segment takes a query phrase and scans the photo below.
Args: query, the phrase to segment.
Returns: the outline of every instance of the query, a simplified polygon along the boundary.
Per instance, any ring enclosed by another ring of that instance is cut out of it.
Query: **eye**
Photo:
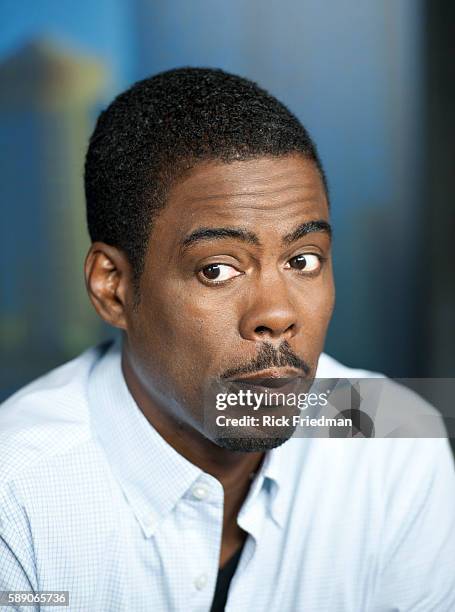
[[[307,273],[312,273],[318,271],[321,266],[322,260],[320,256],[313,254],[307,253],[309,254],[300,254],[290,259],[287,263],[285,267],[288,268],[292,268]]]
[[[223,282],[242,274],[232,266],[226,264],[214,263],[208,265],[201,269],[199,273],[203,280],[214,283]]]

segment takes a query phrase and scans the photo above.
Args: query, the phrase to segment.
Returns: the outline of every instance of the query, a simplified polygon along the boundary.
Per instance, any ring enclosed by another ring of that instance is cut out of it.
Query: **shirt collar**
[[[203,472],[174,450],[149,423],[135,402],[129,391],[123,376],[121,365],[121,341],[116,341],[95,366],[91,373],[89,383],[89,398],[94,429],[106,454],[109,464],[120,484],[146,536],[151,536],[161,521],[174,507],[179,500]]]
[[[88,390],[93,429],[106,455],[109,465],[120,484],[145,535],[151,536],[162,521],[194,483],[203,475],[205,479],[214,479],[187,460],[162,438],[141,412],[130,393],[125,381],[121,366],[121,341],[117,340],[109,346],[91,371]],[[242,508],[241,514],[246,515],[251,507],[259,502],[260,494],[264,489],[267,508],[272,518],[279,526],[283,526],[285,509],[280,489],[285,473],[283,456],[287,442],[283,446],[267,452]]]
[[[289,509],[289,501],[295,483],[290,482],[288,466],[294,461],[295,445],[307,445],[309,439],[292,436],[290,440],[278,447],[267,452],[260,470],[239,515],[248,515],[249,510],[259,495],[264,486],[269,492],[268,504],[271,517],[280,528],[284,527]],[[321,353],[317,367],[316,378],[329,378],[334,375],[330,363],[330,359],[325,353]]]
[[[295,483],[290,482],[289,467],[294,460],[295,445],[307,445],[310,439],[293,436],[290,440],[278,447],[267,452],[260,470],[249,492],[241,511],[240,516],[248,518],[250,509],[255,503],[263,487],[269,491],[268,502],[268,507],[271,517],[280,528],[285,525],[289,507],[289,503]],[[316,374],[316,378],[332,377],[333,373],[330,363],[330,359],[325,353],[321,353],[318,363]]]

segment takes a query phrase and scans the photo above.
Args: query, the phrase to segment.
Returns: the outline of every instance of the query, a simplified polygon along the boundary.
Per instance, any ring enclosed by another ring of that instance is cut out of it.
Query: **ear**
[[[95,309],[101,318],[110,325],[126,330],[127,325],[126,308],[131,297],[132,286],[131,279],[131,267],[126,256],[121,250],[101,242],[95,242],[91,246],[87,255],[84,266],[86,286],[90,299]]]

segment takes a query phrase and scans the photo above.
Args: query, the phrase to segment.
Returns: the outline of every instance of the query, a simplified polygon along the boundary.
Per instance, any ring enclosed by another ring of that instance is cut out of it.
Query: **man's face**
[[[250,376],[310,379],[314,377],[334,303],[334,289],[330,251],[331,242],[327,227],[329,214],[325,190],[314,163],[297,154],[278,158],[263,158],[229,163],[213,162],[200,163],[171,189],[166,205],[154,222],[140,285],[141,300],[138,309],[127,313],[128,356],[135,372],[152,401],[181,427],[195,430],[216,444],[236,450],[259,450],[279,444],[283,439],[254,443],[258,433],[252,430],[249,442],[232,440],[207,425],[207,416],[216,410],[210,393],[235,379]]]

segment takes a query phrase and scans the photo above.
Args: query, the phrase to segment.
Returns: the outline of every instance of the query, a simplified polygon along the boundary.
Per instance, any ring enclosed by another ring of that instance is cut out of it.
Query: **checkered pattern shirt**
[[[165,442],[146,420],[128,391],[121,369],[119,344],[94,348],[21,390],[0,407],[0,591],[69,590],[69,611],[93,612],[209,612],[215,588],[223,522],[223,489],[219,481],[187,461]],[[446,439],[292,439],[267,454],[238,516],[238,524],[248,535],[228,596],[226,611],[285,612],[447,612],[455,610],[455,481],[452,457]],[[323,354],[318,365],[318,377],[361,377],[362,371],[348,369]]]

